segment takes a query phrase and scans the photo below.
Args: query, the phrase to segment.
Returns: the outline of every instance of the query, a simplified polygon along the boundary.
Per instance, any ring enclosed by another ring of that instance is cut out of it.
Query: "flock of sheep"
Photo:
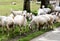
[[[51,10],[50,8],[45,8],[43,7],[45,6],[41,6],[44,8],[41,8],[43,9],[39,8],[37,16],[33,15],[35,14],[29,13],[25,10],[23,11],[16,11],[12,10],[10,15],[8,16],[0,16],[0,26],[1,26],[3,31],[1,32],[4,33],[4,27],[7,27],[8,33],[10,29],[10,28],[14,28],[15,25],[18,25],[21,29],[21,26],[24,26],[26,29],[27,22],[28,24],[27,17],[30,21],[30,23],[28,25],[30,30],[34,30],[32,29],[35,23],[37,27],[36,26],[37,30],[40,30],[41,28],[48,29],[48,27],[51,27],[53,29],[52,25],[54,24],[52,23],[60,22],[60,12],[59,14],[60,10],[60,7],[58,6],[55,7],[55,5],[53,9],[55,10],[51,13],[49,14],[47,13],[52,11]],[[45,26],[47,27],[42,27]],[[58,9],[57,10],[57,8],[58,8]]]

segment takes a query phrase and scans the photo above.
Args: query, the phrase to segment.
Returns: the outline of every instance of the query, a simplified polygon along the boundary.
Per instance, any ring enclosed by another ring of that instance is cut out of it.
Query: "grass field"
[[[23,0],[0,0],[0,15],[9,15],[11,11],[11,7],[13,10],[22,10],[23,8]],[[16,1],[16,5],[12,5],[10,4],[14,1]]]
[[[11,11],[11,7],[13,10],[23,10],[23,0],[4,0],[0,0],[0,15],[9,15]],[[31,2],[31,11],[33,12],[37,12],[37,11],[40,6],[39,4],[36,4],[36,2]],[[16,5],[12,5],[10,4],[14,1],[16,2]]]

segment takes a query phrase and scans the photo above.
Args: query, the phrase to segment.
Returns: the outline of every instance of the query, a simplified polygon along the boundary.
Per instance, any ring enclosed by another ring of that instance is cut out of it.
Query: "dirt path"
[[[60,41],[60,27],[59,27],[57,28],[52,31],[46,33],[35,38],[29,41]]]

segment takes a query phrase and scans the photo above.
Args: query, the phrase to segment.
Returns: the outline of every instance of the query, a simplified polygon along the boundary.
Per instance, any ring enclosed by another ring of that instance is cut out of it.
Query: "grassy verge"
[[[60,23],[55,23],[54,25],[55,27],[59,27],[60,25]]]
[[[18,41],[28,41],[40,35],[45,33],[46,32],[51,30],[41,30],[41,31],[37,31],[33,33],[27,34],[27,36],[26,37],[23,37],[22,38],[20,37],[20,39],[18,39]],[[19,35],[19,31],[18,30],[19,28],[15,28],[14,34],[13,32],[10,32],[11,35],[8,37],[7,34],[2,35],[1,33],[0,33],[0,41],[4,41],[7,40],[8,38],[11,38],[11,37],[16,37],[17,35]],[[60,23],[56,23],[54,24],[54,27],[59,27],[60,26]],[[27,33],[29,31],[27,26]],[[0,32],[1,32],[1,31]]]
[[[46,31],[42,30],[37,32],[32,33],[29,35],[27,35],[27,37],[22,38],[17,41],[28,41],[34,38],[35,37],[36,37],[48,31],[49,30],[44,30]]]
[[[28,37],[21,38],[17,41],[29,41],[35,37],[36,37],[48,31],[51,31],[49,30],[40,30],[42,31],[35,32],[29,35],[26,36]],[[55,23],[54,25],[55,27],[59,27],[60,25],[60,23]]]

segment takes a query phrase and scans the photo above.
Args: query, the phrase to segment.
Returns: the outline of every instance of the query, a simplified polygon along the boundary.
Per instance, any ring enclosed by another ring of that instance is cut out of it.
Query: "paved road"
[[[52,31],[46,33],[35,38],[30,41],[60,41],[60,27],[58,28],[57,28]]]

